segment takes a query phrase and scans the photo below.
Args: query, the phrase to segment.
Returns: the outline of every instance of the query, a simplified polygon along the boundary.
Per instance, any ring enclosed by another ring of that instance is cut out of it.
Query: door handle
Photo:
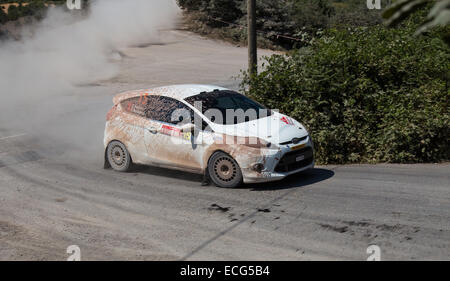
[[[148,129],[149,132],[153,134],[157,134],[158,132],[156,128],[151,127],[151,128]]]

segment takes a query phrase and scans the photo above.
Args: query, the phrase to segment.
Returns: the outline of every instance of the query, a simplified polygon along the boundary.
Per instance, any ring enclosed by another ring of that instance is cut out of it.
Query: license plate
[[[291,147],[291,150],[297,150],[305,147],[306,145],[307,144],[303,144],[299,145]]]
[[[296,157],[296,162],[297,162],[301,161],[305,159],[305,155],[301,155]]]

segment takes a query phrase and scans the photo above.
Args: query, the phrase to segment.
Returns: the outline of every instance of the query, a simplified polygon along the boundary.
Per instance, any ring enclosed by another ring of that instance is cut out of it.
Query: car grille
[[[295,151],[290,152],[284,155],[278,164],[275,169],[275,172],[288,172],[297,170],[305,167],[309,165],[313,162],[314,157],[313,156],[313,151],[311,147],[308,147]],[[300,155],[304,155],[305,157],[304,159],[300,161],[296,161],[297,157],[302,156]]]
[[[289,141],[281,143],[280,144],[280,145],[284,145],[293,144],[292,140]],[[297,143],[299,143],[307,139],[308,136],[303,136],[305,137],[299,138],[299,142]]]

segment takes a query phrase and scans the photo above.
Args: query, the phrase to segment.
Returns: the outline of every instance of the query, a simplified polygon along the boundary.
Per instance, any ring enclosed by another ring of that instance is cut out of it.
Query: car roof
[[[229,90],[222,87],[210,85],[185,84],[183,85],[176,85],[166,86],[149,89],[145,89],[139,90],[129,91],[116,95],[113,100],[114,104],[117,104],[127,99],[141,96],[146,94],[151,95],[164,96],[172,98],[181,101],[189,97],[197,95],[203,92],[211,92],[215,90]]]

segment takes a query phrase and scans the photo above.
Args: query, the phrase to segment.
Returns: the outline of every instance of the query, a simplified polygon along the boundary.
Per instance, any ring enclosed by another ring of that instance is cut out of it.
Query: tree
[[[310,29],[325,28],[328,26],[329,20],[335,13],[335,9],[328,0],[296,0],[294,3],[293,15],[292,16],[297,25]]]
[[[427,5],[433,1],[427,0],[400,0],[395,2],[383,13],[383,17],[387,20],[386,23],[389,26],[394,26],[401,22],[415,11]],[[417,35],[425,32],[436,26],[447,26],[450,22],[450,0],[441,0],[437,1],[431,9],[425,22],[419,27],[415,33]],[[447,35],[444,39],[449,47],[450,45],[450,37],[447,33]]]
[[[233,23],[236,20],[242,17],[242,11],[240,10],[236,1],[224,0],[210,0],[208,4],[203,7],[203,11],[207,13],[210,17],[224,21]],[[220,26],[227,25],[226,23],[216,21],[213,25]]]
[[[197,0],[177,0],[178,4],[181,8],[186,9],[189,11],[198,10],[203,6],[205,1]]]

